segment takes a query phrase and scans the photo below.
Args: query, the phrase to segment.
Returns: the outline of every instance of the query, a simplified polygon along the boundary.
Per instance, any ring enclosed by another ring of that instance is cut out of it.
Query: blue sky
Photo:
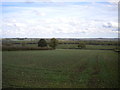
[[[2,2],[2,38],[14,38],[18,37],[37,38],[50,38],[54,37],[59,38],[114,38],[118,37],[118,7],[116,3],[107,2],[107,1],[105,2],[28,2]]]

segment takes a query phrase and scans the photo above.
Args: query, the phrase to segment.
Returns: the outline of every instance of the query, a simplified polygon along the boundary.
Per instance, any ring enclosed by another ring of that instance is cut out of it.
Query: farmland
[[[11,87],[18,88],[16,87],[29,88],[92,88],[114,88],[118,87],[118,53],[113,51],[114,50],[91,50],[73,49],[58,49],[54,50],[47,50],[43,51],[39,50],[25,51],[3,51],[3,55],[2,53],[3,59],[3,80],[2,85],[3,83],[3,88],[7,87]],[[62,46],[58,46],[58,48],[60,47],[64,47]],[[91,48],[94,46],[88,46]],[[97,45],[96,48],[98,48]]]

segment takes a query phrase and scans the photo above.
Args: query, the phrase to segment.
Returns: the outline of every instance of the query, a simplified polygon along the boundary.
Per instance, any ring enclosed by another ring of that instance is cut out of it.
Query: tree
[[[82,42],[78,44],[78,48],[83,49],[81,48],[86,48],[86,46],[84,42]]]
[[[49,46],[53,48],[54,49],[56,49],[56,47],[58,44],[58,40],[54,38],[53,37],[50,41],[50,42]]]
[[[47,45],[47,43],[45,39],[40,39],[38,43],[38,47],[46,47]]]

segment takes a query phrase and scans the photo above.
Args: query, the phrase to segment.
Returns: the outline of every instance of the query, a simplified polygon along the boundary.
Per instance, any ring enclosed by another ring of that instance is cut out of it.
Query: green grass
[[[117,46],[111,45],[86,45],[86,49],[115,49],[116,47]],[[77,48],[78,45],[76,44],[60,44],[56,47],[59,49],[63,49],[72,48]]]
[[[117,47],[114,45],[86,45],[86,49],[115,49]],[[74,48],[78,48],[78,44],[58,44],[56,48],[59,49],[63,49]],[[26,47],[38,47],[38,44],[25,44]],[[17,44],[19,45],[15,44],[14,45],[14,46],[18,46],[18,47],[23,45],[21,44]]]
[[[3,88],[6,87],[20,87],[29,88],[27,87],[34,88],[88,88],[93,87],[98,88],[96,87],[107,88],[113,88],[118,87],[118,60],[118,55],[116,52],[108,50],[73,50],[65,49],[67,50],[58,49],[57,50],[37,51],[3,51],[3,82]]]
[[[110,45],[87,45],[86,48],[89,49],[114,49],[118,46]]]

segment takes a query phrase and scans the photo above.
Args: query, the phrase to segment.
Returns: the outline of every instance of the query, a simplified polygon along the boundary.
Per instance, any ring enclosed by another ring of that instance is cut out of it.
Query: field
[[[89,50],[71,49],[55,49],[57,50],[37,51],[3,51],[3,55],[2,53],[3,59],[3,79],[2,84],[3,82],[3,88],[7,87],[11,87],[36,88],[91,88],[91,87],[95,88],[99,87],[100,88],[114,88],[118,87],[118,53],[111,50]]]
[[[96,49],[115,49],[117,47],[114,45],[108,45],[110,46],[106,45],[86,45],[86,49],[91,49],[89,50],[93,49],[91,50]],[[76,44],[69,44],[63,45],[65,44],[60,44],[56,47],[59,49],[64,49],[73,48],[77,48],[78,45]]]

